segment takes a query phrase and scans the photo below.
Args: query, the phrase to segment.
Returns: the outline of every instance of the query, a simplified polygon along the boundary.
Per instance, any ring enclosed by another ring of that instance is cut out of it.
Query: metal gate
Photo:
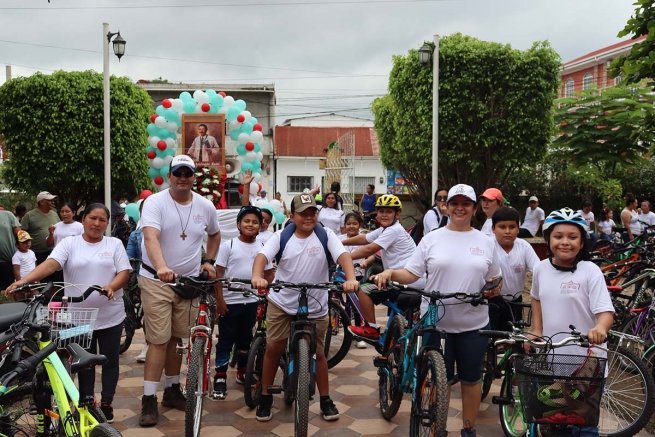
[[[339,182],[341,186],[340,194],[343,200],[343,208],[346,213],[352,210],[354,206],[355,182],[355,136],[354,131],[348,131],[337,139],[328,145],[326,156],[324,198],[332,182]]]

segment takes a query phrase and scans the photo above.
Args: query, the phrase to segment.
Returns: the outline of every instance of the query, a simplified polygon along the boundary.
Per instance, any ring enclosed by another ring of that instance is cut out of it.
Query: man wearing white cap
[[[518,238],[533,238],[543,224],[545,219],[545,212],[538,206],[539,202],[537,196],[531,196],[529,199],[529,206],[526,211],[524,222],[519,231]]]
[[[143,237],[142,248],[142,264],[138,279],[144,311],[144,321],[147,326],[146,339],[149,345],[144,368],[144,393],[139,424],[143,426],[155,426],[158,418],[158,408],[156,394],[162,373],[165,369],[165,388],[161,405],[184,411],[186,399],[181,391],[179,379],[182,357],[176,353],[176,344],[189,335],[189,322],[195,321],[198,308],[197,299],[189,300],[179,296],[170,287],[162,286],[164,282],[172,282],[175,275],[197,276],[203,271],[207,271],[211,279],[217,275],[214,266],[221,238],[215,207],[210,201],[191,190],[195,177],[195,163],[189,156],[179,155],[173,158],[168,175],[170,187],[150,196],[144,204],[140,221]],[[201,251],[205,231],[207,235],[207,259],[202,259]]]
[[[52,251],[52,247],[47,245],[46,241],[50,233],[54,233],[55,226],[60,220],[54,208],[56,196],[46,191],[42,191],[36,197],[37,207],[26,213],[21,222],[22,229],[28,232],[32,237],[32,244],[31,249],[35,254],[37,259],[36,264],[38,265],[45,261]],[[49,277],[44,279],[46,283]]]

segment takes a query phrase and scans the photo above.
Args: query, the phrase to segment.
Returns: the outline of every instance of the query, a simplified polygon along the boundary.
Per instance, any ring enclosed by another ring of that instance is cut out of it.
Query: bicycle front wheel
[[[119,349],[119,353],[122,354],[128,350],[132,342],[136,327],[135,315],[134,314],[133,309],[128,309],[126,305],[126,316],[123,322],[123,327],[122,331]]]
[[[198,437],[200,434],[202,415],[202,408],[204,396],[204,383],[205,371],[204,367],[205,363],[206,343],[207,339],[199,336],[193,340],[191,356],[188,369],[185,414],[185,437]]]
[[[348,328],[351,323],[350,319],[344,309],[337,303],[330,299],[329,302],[329,324],[326,335],[325,342],[325,353],[329,369],[331,369],[343,360],[349,351],[352,341],[352,335]]]
[[[91,437],[122,437],[121,433],[110,425],[106,423],[101,423],[92,429],[89,435]]]
[[[513,394],[511,379],[510,381],[507,377],[503,377],[501,385],[501,397],[508,399],[513,399],[513,403],[499,405],[499,415],[502,430],[507,437],[521,437],[525,436],[529,425],[525,424],[521,403],[520,396],[517,389]]]
[[[10,387],[5,395],[0,398],[0,413],[9,415],[9,424],[0,423],[0,434],[11,435],[36,435],[36,416],[30,413],[32,398],[33,388],[31,384],[27,383],[22,385]]]
[[[309,347],[306,339],[302,338],[298,340],[296,353],[297,375],[296,382],[295,415],[295,437],[306,437],[308,434],[308,424],[309,402],[310,384]]]
[[[448,411],[448,388],[445,364],[442,355],[436,351],[430,351],[425,354],[416,385],[415,401],[412,406],[410,421],[410,436],[415,437],[425,436],[440,437],[446,437],[448,433],[446,426]]]
[[[265,353],[266,339],[264,336],[256,336],[252,344],[248,355],[246,371],[244,378],[244,400],[247,406],[252,409],[258,406],[261,399],[262,389],[261,380],[263,372],[263,362]]]
[[[607,364],[608,372],[602,398],[601,397],[599,428],[600,434],[604,436],[622,437],[632,436],[641,431],[652,415],[655,407],[655,384],[653,377],[645,363],[633,353],[620,346],[608,350]]]
[[[378,368],[379,384],[379,395],[380,407],[382,415],[385,419],[389,420],[395,416],[402,402],[403,392],[400,387],[403,376],[403,352],[401,349],[401,345],[397,340],[406,335],[406,321],[401,315],[397,315],[393,318],[385,337],[385,343],[382,356],[387,357],[387,363],[385,368]]]

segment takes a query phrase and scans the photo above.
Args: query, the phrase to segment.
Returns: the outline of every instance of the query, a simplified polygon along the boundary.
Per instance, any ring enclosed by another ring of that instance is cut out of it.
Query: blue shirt
[[[143,237],[141,228],[135,230],[130,234],[126,250],[127,254],[130,259],[132,258],[141,260],[142,256],[141,248]]]
[[[375,194],[372,195],[364,194],[362,198],[362,210],[366,213],[372,212],[375,208],[376,196]]]

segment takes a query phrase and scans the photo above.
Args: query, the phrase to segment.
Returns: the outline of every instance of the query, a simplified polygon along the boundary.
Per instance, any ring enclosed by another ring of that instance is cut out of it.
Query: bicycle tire
[[[310,385],[310,366],[309,347],[306,339],[300,338],[297,343],[296,356],[297,371],[295,405],[294,411],[295,423],[295,431],[294,435],[297,437],[307,437],[308,433]]]
[[[481,389],[481,400],[484,400],[487,396],[490,390],[494,380],[495,376],[493,370],[494,368],[490,360],[497,359],[494,355],[494,348],[488,346],[485,352],[482,366]]]
[[[262,336],[257,336],[252,343],[250,349],[247,360],[246,372],[244,376],[244,400],[247,406],[251,409],[257,407],[261,399],[262,390],[261,379],[263,371],[263,363],[266,346],[266,338]]]
[[[203,388],[205,372],[204,366],[205,362],[206,338],[199,336],[193,340],[193,342],[189,366],[187,375],[185,417],[185,437],[199,437],[202,418],[202,407],[204,395],[204,388]]]
[[[283,398],[286,405],[289,406],[293,405],[295,398],[294,391],[290,384],[290,379],[288,373],[288,367],[284,365],[283,370],[283,390],[284,394]],[[287,358],[288,360],[288,355]]]
[[[122,354],[128,350],[132,342],[135,332],[136,323],[134,319],[135,317],[133,312],[131,312],[126,314],[126,316],[123,322],[123,326],[121,336],[121,340],[119,349],[119,353]]]
[[[18,430],[15,435],[19,436],[23,433],[28,436],[36,435],[36,428],[35,415],[29,414],[32,401],[33,388],[31,383],[25,383],[8,389],[5,395],[0,398],[0,412],[9,414],[11,427]]]
[[[621,346],[608,350],[607,364],[608,374],[605,384],[603,395],[601,399],[599,428],[600,434],[604,436],[621,437],[633,436],[642,430],[652,415],[655,408],[655,382],[652,375],[647,366],[638,356]],[[612,413],[617,412],[622,413],[622,418]],[[637,413],[632,416],[626,416],[633,411]],[[626,367],[625,362],[631,362]],[[620,393],[622,388],[625,393]]]
[[[387,374],[383,368],[378,368],[379,384],[379,397],[381,413],[384,418],[388,420],[392,419],[397,413],[402,401],[403,393],[400,387],[403,372],[402,368],[403,362],[402,353],[396,340],[406,335],[406,320],[400,315],[396,315],[392,320],[385,338],[385,342],[382,355],[387,357]]]
[[[512,386],[511,381],[508,381],[507,377],[503,377],[501,385],[501,396],[505,398],[514,398],[514,403],[503,405],[499,405],[498,409],[501,427],[504,434],[508,437],[524,437],[527,433],[528,426],[524,421],[522,407],[521,409],[520,396],[517,390],[512,396]]]
[[[347,355],[352,343],[352,333],[347,329],[351,324],[351,320],[342,306],[330,299],[328,303],[329,307],[329,323],[325,340],[325,355],[327,359],[328,369],[332,368],[342,361]],[[333,327],[333,321],[336,322]],[[336,336],[334,331],[337,332]]]
[[[623,325],[620,329],[620,332],[627,334],[632,335],[644,340],[644,347],[647,348],[652,345],[651,338],[649,334],[651,328],[653,324],[653,320],[652,320],[647,313],[642,319],[641,314],[639,314],[634,317],[630,317],[625,320]],[[637,330],[637,324],[641,319],[641,324]]]
[[[433,350],[427,352],[424,357],[420,369],[419,377],[416,382],[416,389],[415,402],[411,409],[410,426],[410,436],[415,437],[429,436],[436,437],[447,437],[448,399],[448,388],[445,364],[442,355],[438,352]]]
[[[116,429],[110,425],[106,423],[101,423],[94,427],[91,431],[89,435],[91,437],[122,437],[122,434]]]

